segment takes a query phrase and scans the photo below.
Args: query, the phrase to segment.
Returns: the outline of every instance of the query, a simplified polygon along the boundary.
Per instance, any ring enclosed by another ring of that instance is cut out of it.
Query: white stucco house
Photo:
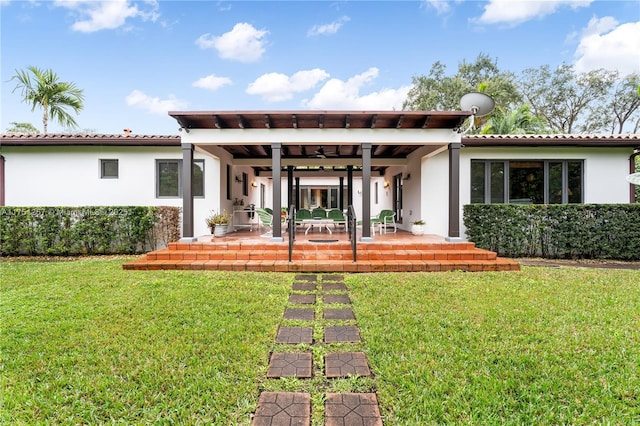
[[[394,210],[399,228],[408,230],[414,220],[425,219],[427,233],[441,235],[453,240],[465,238],[461,208],[469,203],[634,203],[633,187],[624,178],[633,171],[634,159],[640,149],[640,134],[605,135],[505,135],[465,136],[458,129],[472,112],[390,111],[256,111],[252,112],[206,111],[202,112],[171,112],[182,130],[179,135],[163,136],[128,134],[2,134],[0,141],[0,205],[13,206],[149,205],[166,205],[183,207],[183,237],[190,240],[209,233],[204,219],[213,210],[233,212],[234,224],[240,226],[252,221],[245,209],[252,205],[258,207],[341,208],[351,205],[365,224],[382,209]],[[362,239],[373,239],[368,226],[362,226]],[[281,230],[274,226],[274,238],[281,237]]]

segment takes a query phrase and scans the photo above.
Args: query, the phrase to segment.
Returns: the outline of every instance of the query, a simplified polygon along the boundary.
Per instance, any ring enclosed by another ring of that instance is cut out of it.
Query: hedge
[[[179,238],[180,208],[176,207],[120,206],[89,206],[85,207],[0,207],[0,255],[6,256],[29,255],[56,255],[61,256],[107,254],[134,254],[157,248]]]
[[[464,206],[464,222],[468,238],[478,247],[496,251],[500,256],[588,259],[640,260],[640,204],[609,204],[587,205],[578,204],[558,205],[473,204]]]

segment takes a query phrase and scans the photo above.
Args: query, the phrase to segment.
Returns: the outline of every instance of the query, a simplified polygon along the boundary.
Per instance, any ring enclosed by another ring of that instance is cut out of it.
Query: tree
[[[592,119],[596,117],[602,117],[602,111],[598,110],[599,106],[605,105],[608,99],[608,95],[613,86],[619,74],[615,71],[608,71],[603,69],[593,70],[586,73],[576,74],[572,65],[562,65],[552,72],[547,64],[536,69],[532,68],[524,70],[520,80],[520,91],[525,100],[530,104],[535,115],[544,117],[553,131],[568,134],[576,132],[581,133],[591,133],[601,129],[604,121]]]
[[[498,107],[488,120],[482,129],[481,134],[537,134],[549,132],[546,123],[543,118],[536,116],[532,113],[528,104],[521,104],[518,108],[506,111]]]
[[[455,76],[445,76],[446,68],[440,61],[434,63],[427,76],[414,76],[412,80],[413,85],[408,94],[407,99],[403,104],[403,109],[414,110],[458,110],[460,99],[464,94],[474,91],[481,91],[492,97],[498,105],[507,108],[513,105],[519,104],[521,97],[518,92],[515,75],[509,72],[503,72],[498,68],[497,61],[492,60],[486,55],[480,54],[473,63],[463,62],[459,64],[458,71]]]
[[[39,133],[38,129],[30,123],[26,122],[10,122],[11,127],[7,128],[7,133]]]
[[[21,89],[21,94],[25,103],[30,103],[32,112],[38,105],[43,111],[43,118],[42,118],[44,134],[46,134],[48,123],[50,118],[67,127],[77,127],[77,123],[66,108],[71,108],[77,115],[83,107],[83,91],[76,87],[74,83],[64,82],[59,81],[59,77],[51,70],[44,70],[31,65],[25,70],[17,70],[15,75],[10,79],[18,82],[12,92]]]
[[[633,126],[632,133],[637,133],[640,126],[640,74],[633,73],[624,77],[617,85],[608,106],[609,115],[613,115],[611,122],[611,133],[623,133],[626,124],[628,123]]]

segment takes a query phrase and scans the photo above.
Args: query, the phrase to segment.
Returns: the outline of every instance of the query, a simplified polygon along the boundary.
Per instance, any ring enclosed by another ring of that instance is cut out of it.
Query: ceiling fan
[[[319,158],[323,159],[329,157],[337,157],[338,155],[337,150],[336,148],[336,152],[325,152],[324,148],[321,144],[316,151],[315,149],[313,156],[312,154],[310,157],[315,158]]]

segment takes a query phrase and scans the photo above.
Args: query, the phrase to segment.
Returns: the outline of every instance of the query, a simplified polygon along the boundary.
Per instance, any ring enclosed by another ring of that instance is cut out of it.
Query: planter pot
[[[424,225],[419,225],[413,224],[411,228],[411,231],[413,235],[423,235],[424,233]]]
[[[217,237],[224,236],[227,232],[228,228],[228,224],[217,224],[214,229],[214,236],[219,236]]]

